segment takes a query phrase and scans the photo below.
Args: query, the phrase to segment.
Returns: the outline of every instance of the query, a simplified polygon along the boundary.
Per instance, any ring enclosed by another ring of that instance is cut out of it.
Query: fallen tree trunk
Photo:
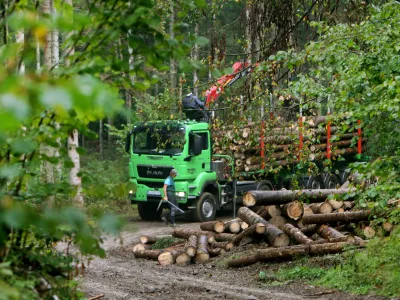
[[[174,250],[172,251],[168,251],[161,253],[158,257],[158,261],[161,266],[163,266],[170,265],[175,263],[177,258],[180,254],[184,253],[184,250]]]
[[[210,256],[213,257],[225,254],[226,252],[226,250],[222,248],[210,248],[212,249],[208,249],[209,253]]]
[[[159,255],[164,252],[162,251],[164,250],[140,250],[142,251],[138,251],[134,252],[135,259],[136,258],[144,258],[148,259],[157,260]]]
[[[220,233],[218,234],[214,234],[214,237],[215,241],[220,242],[227,242],[225,241],[231,242],[232,240],[235,236],[235,234],[229,233]],[[210,240],[209,243],[211,243]]]
[[[229,221],[224,224],[224,232],[235,233],[237,233],[241,231],[241,226],[238,220],[236,219]]]
[[[183,266],[183,265],[187,265],[191,263],[191,257],[186,254],[187,253],[183,253],[179,255],[176,259],[176,264]]]
[[[258,215],[246,207],[241,207],[238,211],[238,215],[242,220],[251,225],[258,223],[263,223],[266,227],[266,231],[264,235],[269,244],[275,247],[280,247],[289,245],[290,241],[289,237],[282,231],[273,225],[269,223]]]
[[[205,231],[211,231],[219,233],[224,232],[224,227],[225,229],[224,223],[220,221],[211,221],[207,222],[204,222],[200,224],[200,228]]]
[[[315,190],[297,190],[263,191],[250,191],[245,194],[243,198],[243,203],[245,206],[264,205],[269,205],[284,204],[300,199],[306,199],[310,202],[321,202],[325,200],[329,195],[342,195],[348,193],[353,190],[349,189],[317,189]]]
[[[140,242],[143,244],[152,244],[156,242],[157,240],[161,238],[161,237],[156,236],[152,235],[143,235],[141,236],[140,237]]]
[[[245,236],[250,236],[254,234],[258,234],[261,235],[265,233],[266,229],[266,228],[265,224],[261,223],[257,223],[250,226],[246,229],[237,235],[233,238],[232,243],[235,245],[239,245],[242,240]]]
[[[307,215],[303,216],[302,220],[303,224],[323,224],[335,222],[341,222],[348,223],[356,221],[364,221],[369,219],[371,215],[370,211],[365,210],[365,211],[348,212],[336,213],[321,214]]]
[[[197,247],[198,239],[196,235],[191,235],[193,236],[190,236],[185,245],[185,253],[190,257],[194,257],[196,253],[197,249]]]
[[[214,242],[209,244],[210,248],[213,249],[220,248],[225,250],[228,251],[232,249],[234,244],[231,242],[225,241],[227,242]]]
[[[152,245],[150,244],[144,244],[141,243],[134,245],[133,250],[133,252],[145,250],[149,250],[152,249]]]
[[[208,241],[209,243],[215,241],[215,238],[212,232],[208,231],[197,230],[185,229],[178,228],[173,230],[172,235],[174,237],[186,239],[188,239],[191,237],[190,236],[194,235],[198,237],[202,235],[206,235],[208,237]]]
[[[345,235],[333,228],[326,225],[321,225],[317,230],[317,232],[322,238],[330,240],[332,239],[336,239],[340,238],[345,237]]]
[[[198,237],[198,242],[196,255],[194,257],[194,261],[197,263],[208,261],[210,257],[209,252],[208,254],[207,236],[203,235],[202,235]]]
[[[303,216],[304,210],[303,204],[300,201],[296,200],[286,204],[282,207],[282,214],[292,220],[298,221],[296,220],[298,220]]]
[[[295,239],[298,243],[303,244],[307,244],[313,242],[313,240],[308,237],[302,232],[297,228],[291,224],[285,224],[284,228],[283,226],[283,231],[287,234]]]
[[[228,267],[238,267],[250,265],[262,260],[264,262],[271,261],[277,259],[290,259],[302,255],[318,255],[339,253],[343,251],[347,245],[351,245],[351,243],[343,242],[338,243],[314,244],[315,245],[309,244],[292,246],[277,248],[271,248],[258,250],[256,253],[249,256],[245,256],[238,259],[232,260],[228,263]]]

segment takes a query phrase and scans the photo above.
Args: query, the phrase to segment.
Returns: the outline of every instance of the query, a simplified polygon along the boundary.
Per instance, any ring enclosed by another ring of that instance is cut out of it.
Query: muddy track
[[[173,229],[158,222],[135,222],[139,229],[133,233],[124,232],[123,237],[124,245],[120,245],[118,240],[110,238],[105,240],[104,246],[107,251],[107,258],[103,259],[97,258],[91,262],[82,280],[81,289],[90,297],[100,294],[105,294],[104,299],[283,299],[329,299],[336,300],[359,299],[379,299],[372,296],[356,296],[334,291],[295,283],[277,286],[267,286],[257,280],[257,275],[260,270],[265,270],[265,265],[257,264],[249,267],[238,269],[228,269],[211,262],[201,265],[194,264],[186,267],[181,267],[174,265],[162,267],[155,261],[143,260],[134,258],[131,245],[139,241],[140,235],[146,234],[169,235]],[[191,223],[189,224],[180,224],[180,227],[198,229],[200,223]]]

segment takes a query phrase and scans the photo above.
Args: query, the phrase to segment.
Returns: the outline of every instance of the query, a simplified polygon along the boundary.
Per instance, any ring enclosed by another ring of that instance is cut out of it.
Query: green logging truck
[[[238,159],[220,149],[217,154],[213,152],[214,143],[212,126],[208,123],[189,120],[183,121],[164,121],[144,122],[136,124],[128,135],[126,142],[126,150],[130,155],[129,168],[130,182],[136,187],[129,192],[129,197],[132,203],[138,204],[139,214],[143,220],[156,220],[160,218],[161,210],[157,208],[163,195],[163,183],[172,168],[177,169],[178,175],[175,179],[177,200],[181,209],[188,211],[194,221],[209,221],[215,219],[216,212],[231,204],[241,203],[243,194],[250,190],[256,190],[289,189],[293,187],[294,173],[298,173],[299,166],[303,166],[302,176],[296,178],[302,188],[312,189],[325,188],[335,188],[346,180],[348,174],[346,170],[349,162],[362,152],[361,130],[350,133],[351,141],[338,141],[332,138],[336,129],[326,125],[315,130],[325,131],[325,139],[314,140],[315,145],[309,144],[306,148],[314,151],[313,156],[303,153],[303,160],[307,161],[311,156],[319,170],[312,175],[309,171],[309,166],[301,162],[301,158],[279,160],[279,153],[273,151],[266,154],[264,148],[275,141],[263,138],[264,133],[254,127],[266,126],[254,124],[250,131],[261,135],[259,151],[254,152],[250,160],[256,161],[248,171],[239,167]],[[295,147],[299,148],[305,147],[309,139],[302,132],[299,138],[300,142],[291,142]],[[333,154],[346,156],[346,160],[331,160]],[[328,172],[323,162],[331,161]],[[334,147],[341,145],[345,146],[340,149]]]

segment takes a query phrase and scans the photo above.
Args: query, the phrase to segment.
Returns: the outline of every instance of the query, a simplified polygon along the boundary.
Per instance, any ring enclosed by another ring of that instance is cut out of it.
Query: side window
[[[202,145],[202,150],[206,150],[209,149],[209,145],[208,132],[193,132],[189,134],[189,155],[193,155],[194,151],[194,138],[195,136],[199,136],[201,137]]]

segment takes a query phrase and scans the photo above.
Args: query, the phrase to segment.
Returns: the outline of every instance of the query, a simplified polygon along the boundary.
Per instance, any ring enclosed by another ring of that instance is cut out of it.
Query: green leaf
[[[209,39],[199,36],[201,37],[197,37],[196,40],[196,44],[202,47],[202,46],[206,46],[209,42]]]

